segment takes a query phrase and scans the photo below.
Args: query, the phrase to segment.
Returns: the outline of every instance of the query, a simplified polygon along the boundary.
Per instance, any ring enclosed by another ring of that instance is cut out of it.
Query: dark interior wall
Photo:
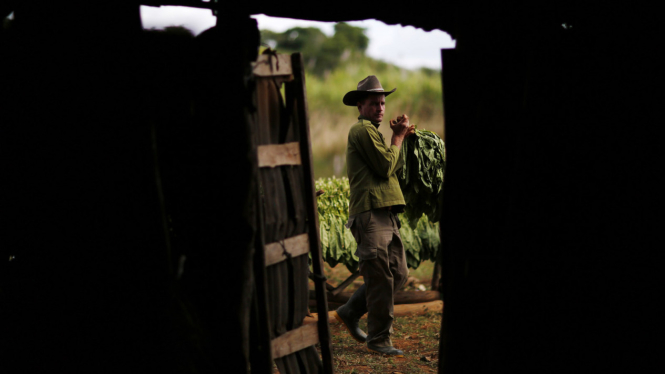
[[[483,9],[455,6],[456,50],[444,52],[443,63],[448,154],[442,231],[445,254],[445,304],[441,370],[446,373],[599,371],[648,369],[655,349],[644,338],[651,327],[653,313],[647,302],[655,284],[656,268],[648,263],[658,226],[654,220],[661,198],[656,197],[652,169],[662,170],[654,156],[657,112],[647,82],[659,75],[650,47],[650,16],[620,7],[587,8],[559,3],[547,7],[518,4],[512,6],[485,4]]]
[[[192,39],[143,34],[138,5],[60,4],[41,3],[15,4],[13,26],[1,34],[2,51],[1,75],[2,113],[1,143],[3,179],[1,204],[2,230],[1,296],[3,358],[0,367],[29,372],[59,369],[70,372],[193,372],[246,371],[248,364],[249,305],[251,294],[250,258],[253,235],[248,208],[252,170],[242,108],[246,98],[242,78],[254,47],[258,44],[256,26],[243,14],[229,13],[219,28]],[[186,256],[183,275],[176,281],[181,254]],[[16,258],[7,264],[8,254]]]

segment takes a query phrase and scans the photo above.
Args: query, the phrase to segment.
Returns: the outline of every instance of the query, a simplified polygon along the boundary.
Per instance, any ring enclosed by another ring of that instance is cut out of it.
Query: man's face
[[[359,113],[364,117],[370,120],[370,121],[379,123],[382,121],[385,110],[385,94],[371,94],[363,101],[358,103]]]

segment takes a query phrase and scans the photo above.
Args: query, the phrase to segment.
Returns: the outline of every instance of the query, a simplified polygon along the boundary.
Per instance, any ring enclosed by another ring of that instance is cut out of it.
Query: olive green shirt
[[[347,166],[347,174],[349,179],[350,187],[349,216],[373,209],[397,205],[401,208],[405,203],[396,174],[403,164],[399,149],[396,145],[387,146],[384,137],[378,130],[379,123],[373,123],[360,116],[358,122],[352,126],[349,132],[346,156]]]

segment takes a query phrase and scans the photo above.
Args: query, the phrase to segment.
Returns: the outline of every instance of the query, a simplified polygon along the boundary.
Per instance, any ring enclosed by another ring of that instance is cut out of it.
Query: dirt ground
[[[381,355],[368,352],[365,344],[359,343],[352,339],[344,327],[340,324],[335,323],[330,325],[332,337],[333,363],[335,373],[361,374],[370,373],[395,374],[401,373],[405,374],[436,373],[438,369],[439,357],[439,344],[441,329],[442,313],[430,312],[425,315],[396,317],[393,327],[394,331],[392,338],[394,346],[404,351],[404,358],[388,358]],[[410,269],[410,278],[403,290],[417,292],[431,289],[430,283],[433,266],[432,262],[422,263],[418,269]],[[342,282],[351,273],[341,265],[331,268],[326,265],[326,276],[331,284],[336,285]],[[346,291],[353,291],[362,284],[362,278],[358,278]],[[360,327],[366,331],[366,318],[360,320]]]
[[[393,345],[404,351],[404,358],[388,358],[381,355],[368,352],[366,346],[353,340],[341,324],[335,324],[331,325],[333,355],[333,362],[335,373],[376,373],[393,374],[402,373],[406,374],[433,373],[437,372],[439,357],[439,341],[442,313],[432,313],[425,316],[417,316],[397,317],[394,324]],[[361,319],[361,328],[366,329],[365,321]]]

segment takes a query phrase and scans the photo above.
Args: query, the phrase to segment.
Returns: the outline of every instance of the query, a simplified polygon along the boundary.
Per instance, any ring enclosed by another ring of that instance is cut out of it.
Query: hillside
[[[368,41],[363,29],[351,26],[344,23],[338,23],[335,28],[335,36],[329,37],[316,28],[294,28],[278,34],[268,30],[262,30],[262,42],[267,46],[273,47],[278,53],[302,52],[305,61],[307,93],[315,170],[315,178],[345,175],[345,153],[348,128],[356,121],[358,113],[356,108],[345,106],[341,101],[345,93],[356,88],[357,83],[368,75],[376,75],[385,89],[398,89],[386,99],[386,121],[379,128],[388,140],[391,134],[387,120],[405,112],[419,128],[434,131],[443,137],[443,119],[441,77],[440,71],[429,69],[408,70],[385,62],[373,59],[364,54]]]

